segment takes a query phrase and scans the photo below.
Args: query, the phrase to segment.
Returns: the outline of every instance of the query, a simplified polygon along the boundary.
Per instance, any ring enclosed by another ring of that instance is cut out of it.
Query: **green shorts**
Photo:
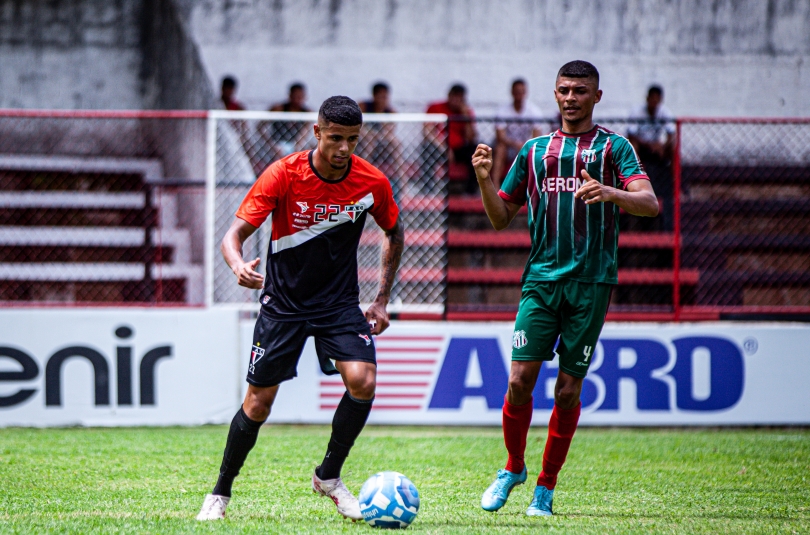
[[[559,339],[556,353],[560,356],[560,369],[571,376],[582,378],[587,374],[594,348],[600,335],[608,308],[613,285],[598,283],[585,283],[572,280],[560,280],[553,282],[528,282],[524,284],[513,336],[512,360],[525,361],[549,361],[553,359],[555,342]]]

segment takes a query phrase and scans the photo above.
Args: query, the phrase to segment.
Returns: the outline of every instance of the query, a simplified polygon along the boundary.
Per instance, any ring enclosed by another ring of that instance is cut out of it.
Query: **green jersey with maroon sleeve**
[[[619,207],[611,202],[586,205],[583,199],[575,199],[574,194],[584,181],[581,174],[583,168],[594,179],[612,187],[624,189],[631,181],[648,178],[632,146],[623,136],[597,125],[587,133],[567,134],[560,130],[528,141],[519,152],[502,185],[499,195],[508,202],[522,205],[528,201],[529,225],[532,241],[531,251],[521,281],[554,281],[566,279],[589,283],[617,284],[617,256],[619,225]]]

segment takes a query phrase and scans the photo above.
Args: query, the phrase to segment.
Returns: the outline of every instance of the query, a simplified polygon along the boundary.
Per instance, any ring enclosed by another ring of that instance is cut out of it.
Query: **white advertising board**
[[[722,323],[670,324],[610,324],[605,326],[599,343],[593,352],[590,370],[582,389],[583,410],[582,425],[757,425],[810,424],[810,326],[798,324],[744,324]],[[396,322],[376,341],[378,364],[378,390],[370,422],[383,424],[500,425],[503,396],[506,389],[513,331],[511,323],[466,323]],[[328,423],[344,390],[340,377],[321,374],[311,341],[300,360],[297,378],[282,385],[269,421]],[[546,425],[553,403],[553,387],[557,372],[556,360],[544,365],[534,393],[534,425]],[[253,322],[242,323],[242,377],[245,373],[250,352]]]
[[[238,406],[242,380],[236,358],[238,347],[238,314],[232,311],[173,309],[20,309],[0,311],[0,426],[61,426],[188,425],[229,422]]]

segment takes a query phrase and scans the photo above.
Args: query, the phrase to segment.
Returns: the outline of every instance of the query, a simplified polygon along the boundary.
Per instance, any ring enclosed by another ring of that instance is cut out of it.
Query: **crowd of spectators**
[[[420,150],[420,167],[422,176],[434,175],[437,167],[447,166],[452,179],[462,184],[462,189],[468,193],[477,192],[477,184],[471,158],[478,141],[492,143],[494,147],[493,178],[500,184],[523,144],[530,139],[559,128],[559,113],[542,110],[528,98],[528,84],[523,78],[517,78],[511,82],[511,99],[497,108],[494,118],[494,139],[481,139],[477,126],[479,121],[467,99],[467,88],[461,83],[452,84],[445,100],[430,103],[424,111],[449,116],[447,123],[424,125]],[[632,143],[662,202],[662,215],[655,224],[667,230],[672,226],[672,186],[671,163],[675,141],[674,117],[663,104],[663,89],[656,84],[648,88],[646,102],[628,114],[625,134]],[[244,143],[251,145],[249,153],[257,172],[273,160],[309,147],[311,142],[308,125],[302,121],[260,121],[257,128],[257,139],[238,127]],[[370,161],[393,179],[403,162],[402,146],[392,122],[370,122],[357,150],[358,154]],[[378,81],[371,87],[371,97],[357,101],[363,113],[386,114],[396,113],[390,102],[391,90],[388,84]],[[268,110],[275,112],[308,112],[306,86],[301,82],[290,84],[287,100],[270,106]],[[245,106],[236,99],[237,81],[232,75],[222,78],[221,105],[225,110],[244,110]],[[261,141],[264,148],[257,150],[257,141]]]

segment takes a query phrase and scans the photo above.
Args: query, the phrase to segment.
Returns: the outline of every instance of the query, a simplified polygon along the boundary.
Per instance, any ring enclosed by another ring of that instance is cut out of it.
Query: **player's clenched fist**
[[[605,185],[594,179],[583,169],[581,174],[585,181],[581,187],[575,192],[575,198],[579,199],[583,199],[586,204],[593,204],[599,202],[607,202],[612,200],[615,189]]]
[[[263,289],[264,283],[264,276],[257,272],[256,269],[260,262],[260,258],[257,258],[249,262],[243,263],[236,268],[234,272],[237,277],[239,285],[247,288],[260,290]]]
[[[472,163],[478,180],[485,180],[489,178],[491,169],[493,164],[492,149],[488,146],[484,144],[479,144],[472,158]]]

